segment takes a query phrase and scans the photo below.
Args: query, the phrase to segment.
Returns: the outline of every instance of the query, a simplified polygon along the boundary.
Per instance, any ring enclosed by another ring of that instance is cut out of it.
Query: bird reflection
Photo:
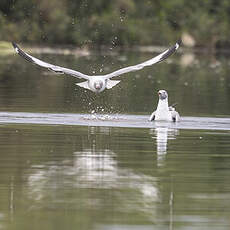
[[[150,130],[150,134],[153,135],[156,140],[157,150],[157,158],[158,166],[163,166],[165,161],[165,158],[167,153],[167,149],[168,139],[175,139],[177,134],[179,134],[179,130],[177,129],[168,128],[167,126],[160,126],[158,127]]]
[[[101,138],[106,139],[106,137],[112,130],[108,128],[101,130],[101,127],[89,127],[88,134],[82,141],[82,149],[78,149],[72,153],[72,157],[57,163],[53,162],[47,162],[43,165],[33,166],[33,173],[28,173],[28,191],[25,193],[29,199],[39,204],[47,200],[51,200],[56,205],[63,201],[63,195],[66,202],[76,206],[80,206],[86,209],[90,209],[93,203],[95,208],[100,208],[105,205],[105,197],[109,196],[110,200],[116,200],[117,205],[111,206],[118,211],[123,210],[129,213],[135,213],[135,210],[142,210],[142,212],[148,219],[157,221],[157,212],[158,214],[157,204],[162,201],[161,194],[157,180],[154,176],[145,174],[140,172],[134,168],[130,167],[122,167],[122,159],[119,160],[120,155],[110,149],[110,144],[105,141],[101,141]],[[95,191],[98,191],[98,196],[95,196]],[[104,191],[113,191],[105,194]],[[64,196],[67,191],[69,196]],[[99,135],[101,131],[104,135]]]
[[[156,138],[157,148],[157,154],[160,155],[165,155],[167,152],[167,146],[168,132],[168,128],[166,127],[159,127],[155,129]]]
[[[65,198],[65,202],[70,203],[73,205],[84,207],[87,211],[94,203],[94,208],[100,208],[105,205],[105,196],[104,191],[113,191],[112,193],[108,193],[108,196],[112,196],[111,200],[115,200],[120,205],[112,206],[113,208],[118,210],[116,211],[124,210],[129,213],[135,212],[135,210],[141,209],[143,214],[150,220],[154,220],[157,221],[157,212],[158,214],[157,204],[163,200],[155,177],[139,173],[132,169],[120,167],[117,160],[117,154],[108,149],[99,151],[92,151],[92,149],[85,149],[82,151],[77,151],[73,153],[73,158],[71,162],[66,160],[57,167],[51,166],[52,162],[47,162],[47,164],[42,167],[33,170],[33,174],[28,177],[28,190],[26,193],[28,198],[39,204],[48,199],[54,203],[62,202],[63,194],[67,191],[72,195]],[[94,191],[99,191],[98,196],[95,197]]]

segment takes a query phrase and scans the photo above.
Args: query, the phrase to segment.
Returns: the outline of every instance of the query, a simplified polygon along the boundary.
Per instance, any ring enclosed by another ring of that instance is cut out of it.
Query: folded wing
[[[164,60],[173,54],[179,47],[181,43],[181,40],[178,40],[175,45],[166,50],[157,56],[149,60],[139,64],[123,68],[119,70],[113,72],[104,76],[107,79],[117,76],[121,75],[122,74],[139,70],[147,66],[151,66],[152,65],[160,62]]]
[[[149,121],[151,121],[155,120],[156,111],[154,111],[151,115],[149,119]]]
[[[74,70],[50,64],[40,60],[28,54],[21,49],[19,47],[16,43],[12,42],[12,44],[16,52],[22,57],[28,61],[32,63],[36,64],[40,66],[48,69],[55,72],[55,73],[62,74],[68,74],[75,77],[80,78],[87,79],[87,80],[91,77],[89,76]]]

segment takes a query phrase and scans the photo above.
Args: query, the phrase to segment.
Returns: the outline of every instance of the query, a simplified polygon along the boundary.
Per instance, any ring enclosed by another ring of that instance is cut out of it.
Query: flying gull
[[[166,91],[164,90],[160,90],[158,91],[159,99],[158,105],[156,111],[154,111],[151,115],[149,119],[149,121],[171,121],[175,122],[180,120],[180,117],[178,112],[176,112],[174,107],[168,105],[168,95]]]
[[[28,61],[50,70],[58,74],[65,74],[70,75],[74,77],[86,80],[86,81],[76,84],[79,86],[90,90],[97,93],[104,91],[105,89],[109,89],[113,87],[118,84],[121,80],[110,80],[111,78],[130,72],[136,71],[141,69],[145,67],[146,66],[150,66],[164,60],[170,56],[179,48],[181,41],[180,39],[176,44],[155,57],[144,62],[139,64],[123,68],[108,74],[102,75],[97,75],[93,76],[87,75],[77,71],[70,69],[51,64],[47,63],[36,58],[28,54],[21,49],[20,48],[16,43],[12,42],[12,44],[16,52],[22,57]]]

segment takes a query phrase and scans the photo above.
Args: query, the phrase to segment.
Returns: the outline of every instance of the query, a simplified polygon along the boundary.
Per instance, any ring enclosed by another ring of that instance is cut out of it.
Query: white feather
[[[75,84],[81,87],[86,89],[90,89],[88,83],[88,81],[84,81],[86,82],[77,83]]]
[[[108,79],[107,81],[106,88],[109,89],[110,89],[116,85],[121,81],[119,80],[112,80]]]

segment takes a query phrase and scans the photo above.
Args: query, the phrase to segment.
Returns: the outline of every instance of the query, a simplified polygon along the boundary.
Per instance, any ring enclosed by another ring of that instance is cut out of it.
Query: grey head
[[[159,90],[158,92],[159,98],[160,100],[164,100],[168,98],[168,94],[167,93],[165,90]]]
[[[103,82],[100,80],[96,81],[95,80],[94,87],[95,89],[99,91],[103,86]]]

